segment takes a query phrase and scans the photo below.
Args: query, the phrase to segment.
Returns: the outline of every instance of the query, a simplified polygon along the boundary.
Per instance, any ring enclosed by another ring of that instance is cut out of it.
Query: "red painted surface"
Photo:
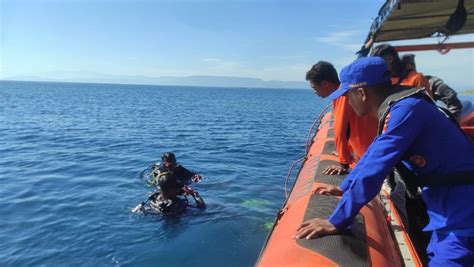
[[[421,51],[436,50],[440,52],[442,54],[446,54],[452,49],[457,49],[474,48],[474,42],[460,42],[460,43],[438,44],[411,45],[395,46],[394,48],[399,52],[408,52]]]

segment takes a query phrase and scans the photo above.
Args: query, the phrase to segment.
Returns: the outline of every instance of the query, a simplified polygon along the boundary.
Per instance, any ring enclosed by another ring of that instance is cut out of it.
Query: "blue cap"
[[[342,69],[340,73],[340,79],[341,83],[338,89],[329,95],[329,99],[334,100],[338,98],[343,95],[351,89],[355,89],[365,87],[382,84],[390,81],[391,76],[386,64],[383,58],[379,57],[363,57],[356,60]]]

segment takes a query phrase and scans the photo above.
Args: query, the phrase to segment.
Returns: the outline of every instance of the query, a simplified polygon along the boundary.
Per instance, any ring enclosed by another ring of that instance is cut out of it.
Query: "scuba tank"
[[[142,202],[133,209],[132,212],[139,212],[166,215],[176,215],[183,212],[189,204],[187,196],[191,195],[195,201],[195,206],[189,206],[201,209],[205,209],[206,205],[199,193],[186,185],[181,187],[177,180],[167,172],[162,170],[160,163],[154,163],[141,173],[141,179],[151,186],[156,186],[158,190],[149,196],[147,200]]]

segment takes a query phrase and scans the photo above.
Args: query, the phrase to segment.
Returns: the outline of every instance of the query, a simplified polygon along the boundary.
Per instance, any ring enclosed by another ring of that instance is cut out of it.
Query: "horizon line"
[[[160,86],[183,87],[191,87],[204,88],[208,87],[217,88],[229,88],[252,89],[261,89],[282,90],[307,90],[310,88],[297,88],[299,87],[291,88],[267,87],[255,87],[233,86],[227,86],[205,85],[190,85],[168,84],[160,84],[138,83],[121,83],[101,82],[67,81],[43,80],[20,80],[0,79],[0,82],[14,82],[37,83],[64,83],[87,84],[91,84],[114,85],[126,85],[149,86]],[[223,76],[213,76],[216,77],[225,77]],[[292,81],[287,81],[290,82]]]

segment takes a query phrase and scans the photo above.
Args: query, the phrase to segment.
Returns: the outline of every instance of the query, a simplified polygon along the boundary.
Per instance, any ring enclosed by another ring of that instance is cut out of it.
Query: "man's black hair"
[[[312,67],[306,74],[306,80],[314,82],[319,84],[324,80],[334,83],[339,84],[340,82],[337,72],[333,65],[331,63],[324,61],[320,61],[315,64]]]
[[[377,56],[382,57],[386,55],[397,56],[398,56],[398,52],[396,51],[394,47],[388,44],[381,44],[375,47],[374,47],[371,53],[371,56]]]
[[[170,152],[166,152],[161,155],[161,158],[163,162],[166,161],[173,164],[176,164],[176,158],[174,154],[175,153]]]
[[[406,77],[407,73],[405,66],[401,60],[398,53],[393,46],[392,46],[388,44],[382,44],[375,47],[374,48],[371,53],[371,56],[376,56],[383,57],[387,55],[388,55],[392,56],[393,60],[391,64],[392,70],[394,75],[391,75],[401,78],[400,80],[402,80]]]

